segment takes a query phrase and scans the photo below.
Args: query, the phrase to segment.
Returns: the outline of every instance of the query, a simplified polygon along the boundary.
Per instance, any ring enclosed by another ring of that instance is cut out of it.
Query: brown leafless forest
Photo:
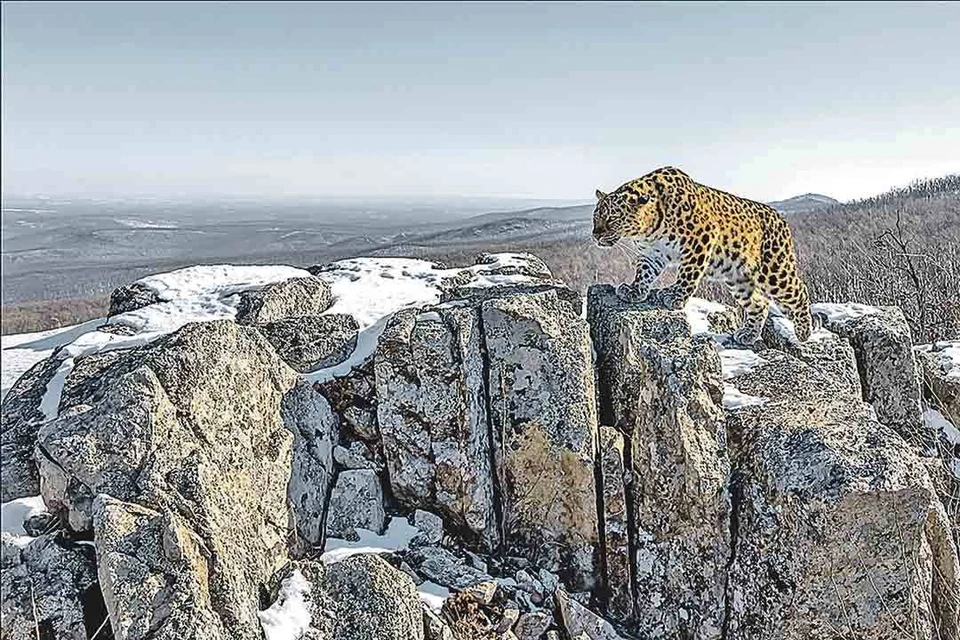
[[[813,301],[854,302],[876,305],[899,305],[905,312],[917,343],[960,338],[960,175],[950,175],[898,188],[879,196],[789,217],[794,232],[801,266]],[[627,281],[633,274],[627,249],[598,249],[587,236],[580,242],[530,242],[519,245],[476,245],[448,250],[429,250],[419,255],[452,264],[470,264],[480,251],[526,250],[536,253],[551,266],[556,276],[581,291],[591,283]],[[55,328],[107,314],[108,298],[53,300],[3,307],[2,334],[7,334]],[[705,282],[700,295],[724,299],[726,294],[718,287]]]

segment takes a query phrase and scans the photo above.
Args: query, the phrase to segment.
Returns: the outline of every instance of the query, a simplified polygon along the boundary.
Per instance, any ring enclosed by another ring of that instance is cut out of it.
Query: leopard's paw
[[[640,303],[646,301],[650,290],[645,288],[642,289],[635,284],[621,283],[616,290],[616,295],[621,301],[629,303]]]
[[[680,310],[684,305],[686,301],[678,290],[671,286],[664,288],[654,290],[650,292],[650,299],[658,305],[669,310]]]

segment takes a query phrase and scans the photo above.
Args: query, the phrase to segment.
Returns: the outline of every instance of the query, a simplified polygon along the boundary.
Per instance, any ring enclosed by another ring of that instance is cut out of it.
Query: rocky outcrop
[[[304,485],[325,497],[324,482],[329,482],[333,434],[315,432],[333,428],[332,419],[303,419],[321,413],[327,404],[282,363],[256,331],[225,321],[191,325],[144,349],[130,352],[99,373],[99,391],[41,427],[38,449],[45,502],[76,531],[92,531],[105,552],[142,559],[160,533],[184,547],[176,552],[189,560],[187,568],[164,566],[159,558],[148,568],[156,578],[139,580],[136,589],[161,588],[172,579],[188,585],[184,602],[208,602],[201,626],[233,638],[254,637],[259,588],[287,558],[293,522],[303,523],[306,537],[318,538],[312,523],[323,518],[323,502],[304,500]],[[115,580],[129,581],[112,570],[101,576],[114,629],[143,622],[124,622],[157,594],[147,591],[125,594]],[[142,537],[134,551],[114,550],[111,545]],[[191,618],[183,622],[184,629],[201,623]],[[291,475],[310,471],[310,480]],[[99,500],[98,494],[110,496],[115,502]],[[323,404],[311,407],[312,395]],[[305,434],[305,421],[315,431]]]
[[[300,373],[333,366],[346,360],[356,347],[358,324],[352,316],[341,314],[327,314],[329,315],[285,318],[259,325],[259,329],[286,363]]]
[[[108,316],[113,316],[137,310],[162,301],[158,293],[141,282],[135,282],[128,285],[120,286],[111,293]]]
[[[392,492],[405,505],[435,510],[447,518],[453,527],[462,530],[464,538],[475,537],[478,548],[493,549],[499,540],[496,528],[490,434],[487,417],[485,367],[481,352],[483,348],[479,312],[471,306],[439,306],[422,311],[412,310],[398,312],[382,335],[375,357],[377,415]]]
[[[706,339],[693,340],[684,314],[619,301],[611,287],[592,287],[588,301],[588,316],[592,319],[604,418],[626,435],[630,478],[629,510],[632,533],[632,579],[636,589],[634,628],[645,637],[719,638],[723,624],[723,578],[730,553],[729,504],[726,488],[729,466],[725,449],[720,362],[714,345]],[[623,601],[627,587],[622,578],[609,584],[611,601]],[[620,562],[615,548],[607,548],[608,566]]]
[[[34,640],[38,638],[61,638],[65,640],[87,640],[105,621],[102,600],[97,583],[96,560],[93,548],[55,533],[41,536],[26,543],[17,540],[5,532],[0,541],[2,552],[0,559],[0,616],[2,620],[2,637],[6,640]]]
[[[598,427],[589,328],[555,292],[499,298],[484,302],[481,310],[487,356],[490,421],[494,439],[494,457],[499,487],[504,545],[512,553],[527,557],[548,570],[560,573],[577,590],[594,587],[597,568],[595,561],[599,543],[597,497],[594,483],[596,443]]]
[[[736,378],[740,391],[766,397],[765,404],[737,409],[727,419],[733,468],[731,488],[733,553],[728,576],[726,638],[808,638],[834,634],[870,638],[902,637],[905,628],[916,637],[956,637],[960,598],[960,571],[947,517],[921,461],[899,434],[879,422],[872,408],[838,394],[824,374],[784,354],[774,357],[765,353],[769,362]]]
[[[864,400],[874,407],[881,422],[895,428],[906,440],[924,445],[929,438],[922,427],[920,399],[920,386],[917,376],[917,369],[909,326],[901,310],[896,307],[877,307],[862,315],[818,313],[816,305],[814,311],[826,328],[840,336],[849,339],[855,351]]]
[[[960,565],[943,487],[932,473],[934,461],[908,442],[917,379],[894,311],[835,313],[803,344],[774,316],[754,350],[725,349],[719,336],[735,325],[732,311],[701,302],[683,312],[621,302],[611,286],[591,288],[584,321],[580,296],[555,281],[539,260],[490,255],[469,269],[440,271],[409,261],[388,265],[389,280],[420,268],[431,289],[430,303],[375,320],[364,316],[363,350],[373,353],[344,377],[296,373],[333,362],[304,353],[339,331],[337,316],[321,316],[331,300],[320,276],[345,287],[384,266],[352,261],[347,276],[336,270],[246,294],[239,319],[194,324],[140,348],[51,358],[19,381],[3,404],[4,498],[42,491],[49,510],[22,527],[36,538],[4,536],[3,637],[35,637],[35,630],[89,638],[93,620],[118,638],[344,638],[543,639],[899,637],[954,638],[960,609]],[[44,600],[26,608],[29,584]]]
[[[12,386],[0,406],[0,502],[6,502],[19,498],[38,494],[40,490],[40,481],[34,454],[39,427],[47,419],[43,400],[48,384],[54,377],[61,364],[60,358],[51,357],[34,365]]]
[[[332,300],[330,289],[326,282],[315,277],[293,278],[263,287],[257,290],[241,292],[235,320],[240,324],[251,325],[264,324],[280,321],[286,318],[294,318],[320,315],[330,307]]]

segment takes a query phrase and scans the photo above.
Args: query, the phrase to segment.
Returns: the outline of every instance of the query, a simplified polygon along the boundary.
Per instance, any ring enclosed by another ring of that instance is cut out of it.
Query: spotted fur
[[[646,299],[651,296],[668,308],[681,309],[707,274],[726,283],[743,310],[743,322],[733,337],[738,343],[750,345],[760,336],[772,298],[793,319],[799,340],[806,341],[812,331],[807,290],[798,273],[793,239],[789,227],[779,213],[767,205],[742,198],[695,182],[684,171],[671,167],[664,167],[623,185],[609,195],[597,190],[593,235],[600,246],[613,246],[623,237],[634,238],[640,251],[633,285],[621,285],[620,293],[635,299]],[[652,292],[651,285],[668,265],[679,261],[676,283]]]

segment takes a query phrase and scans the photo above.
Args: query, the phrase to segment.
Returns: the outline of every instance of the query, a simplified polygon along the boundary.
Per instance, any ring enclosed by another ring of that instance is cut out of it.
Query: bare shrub
[[[960,337],[960,176],[955,175],[921,182],[875,197],[792,217],[790,223],[795,235],[801,270],[808,285],[812,300],[900,306],[906,314],[915,341],[923,343]]]

